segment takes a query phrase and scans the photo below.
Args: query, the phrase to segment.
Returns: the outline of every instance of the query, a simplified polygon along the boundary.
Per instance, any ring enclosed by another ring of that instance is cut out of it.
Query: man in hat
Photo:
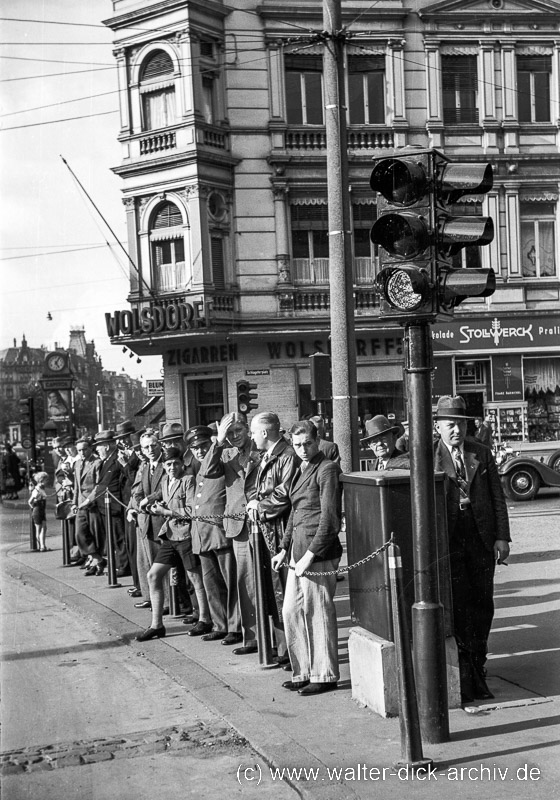
[[[225,535],[223,517],[226,505],[226,492],[224,476],[208,477],[204,469],[205,459],[212,445],[213,430],[208,426],[199,425],[188,430],[185,439],[199,465],[195,478],[195,489],[192,504],[192,542],[193,552],[200,557],[204,586],[210,607],[214,629],[202,637],[203,641],[214,641],[221,640],[225,646],[242,642],[240,613],[238,603],[236,566],[232,543]]]
[[[397,439],[400,433],[400,427],[392,424],[385,415],[376,415],[370,420],[366,421],[366,428],[367,436],[361,439],[361,444],[370,447],[375,457],[373,464],[373,471],[400,469],[410,469],[409,455],[399,451],[396,446]]]
[[[435,446],[434,470],[445,472],[449,477],[447,484],[447,516],[455,635],[458,643],[462,701],[466,702],[493,697],[484,680],[488,638],[494,614],[493,587],[495,565],[503,562],[509,555],[510,530],[506,504],[500,479],[491,451],[476,441],[466,438],[467,423],[466,404],[462,397],[442,396],[438,402],[435,416],[436,426],[441,438]]]
[[[186,449],[185,436],[182,424],[177,422],[169,423],[166,422],[163,426],[159,440],[164,448],[173,447],[178,448],[183,456]]]
[[[118,460],[122,467],[121,498],[124,505],[128,510],[133,486],[141,461],[139,453],[140,447],[139,440],[141,432],[137,432],[134,424],[130,419],[117,425],[115,437],[117,444]],[[128,564],[134,585],[127,592],[133,597],[140,597],[141,595],[137,564],[137,542],[136,519],[132,514],[130,520],[127,512],[124,521],[125,544]]]
[[[117,577],[121,577],[130,573],[124,531],[124,505],[122,500],[121,489],[123,481],[123,469],[118,457],[118,452],[116,435],[114,430],[101,430],[94,437],[94,445],[101,462],[101,468],[99,476],[99,482],[95,490],[95,498],[105,526],[106,522],[107,505],[105,499],[107,492],[109,497],[109,512],[111,516],[116,570]]]
[[[96,500],[95,491],[99,481],[101,462],[94,452],[92,439],[86,435],[77,440],[76,445],[78,456],[75,467],[73,502],[72,510],[76,515],[75,530],[77,543],[81,554],[87,558],[85,575],[103,575],[105,563],[103,557],[103,553],[105,542],[105,533],[101,516]]]

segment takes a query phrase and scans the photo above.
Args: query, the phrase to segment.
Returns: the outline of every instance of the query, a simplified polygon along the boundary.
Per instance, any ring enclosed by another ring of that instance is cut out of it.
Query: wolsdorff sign
[[[199,325],[202,320],[196,307],[188,303],[182,302],[175,302],[165,306],[155,306],[114,311],[113,313],[107,312],[105,316],[108,335],[112,338],[122,335],[130,335],[139,336],[157,333],[184,330],[189,330]]]

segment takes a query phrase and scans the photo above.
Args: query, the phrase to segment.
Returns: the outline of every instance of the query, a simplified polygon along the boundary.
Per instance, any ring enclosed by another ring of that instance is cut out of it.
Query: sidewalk
[[[106,576],[86,578],[78,568],[62,568],[61,540],[54,522],[50,522],[49,553],[29,552],[27,543],[13,546],[5,557],[4,570],[100,624],[190,690],[196,698],[239,732],[261,756],[261,763],[248,766],[247,781],[258,779],[260,769],[269,775],[270,766],[293,771],[278,778],[292,785],[303,797],[336,798],[400,797],[405,783],[412,782],[419,797],[439,791],[447,799],[450,789],[467,797],[486,792],[494,798],[526,795],[525,783],[533,783],[556,797],[560,769],[558,747],[560,712],[557,659],[558,640],[551,642],[552,618],[560,606],[557,593],[547,599],[544,587],[532,589],[535,568],[540,578],[536,583],[553,583],[552,566],[544,549],[557,546],[552,531],[539,544],[541,560],[535,567],[533,534],[522,519],[513,521],[516,561],[497,575],[498,608],[494,626],[498,652],[489,662],[489,684],[497,699],[474,713],[456,710],[450,712],[451,742],[424,746],[424,755],[434,760],[438,770],[423,781],[393,767],[401,757],[400,731],[398,719],[383,719],[351,701],[347,644],[349,626],[347,581],[338,584],[337,599],[341,676],[339,691],[308,699],[284,690],[281,685],[290,675],[278,668],[260,669],[257,656],[236,657],[218,642],[207,643],[187,636],[181,620],[166,619],[167,638],[138,644],[133,637],[150,623],[149,612],[135,608],[125,589],[132,584],[129,578],[121,579],[122,588],[108,588]],[[524,643],[525,629],[530,629],[530,650]],[[523,615],[527,612],[537,624],[528,623]]]

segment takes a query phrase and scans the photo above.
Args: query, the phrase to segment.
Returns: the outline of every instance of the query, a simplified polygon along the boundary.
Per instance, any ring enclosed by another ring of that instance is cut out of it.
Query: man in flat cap
[[[493,697],[485,681],[485,667],[488,639],[494,613],[493,584],[495,565],[503,562],[509,555],[510,530],[506,504],[497,468],[490,450],[474,440],[466,438],[467,423],[466,404],[462,397],[442,396],[438,402],[435,417],[436,426],[441,438],[435,446],[434,470],[445,472],[449,478],[447,485],[447,515],[455,637],[458,644],[462,702]]]
[[[395,445],[400,433],[400,426],[394,425],[383,415],[377,415],[365,423],[367,435],[361,440],[361,444],[370,447],[375,457],[372,470],[410,469],[409,456],[399,451]]]

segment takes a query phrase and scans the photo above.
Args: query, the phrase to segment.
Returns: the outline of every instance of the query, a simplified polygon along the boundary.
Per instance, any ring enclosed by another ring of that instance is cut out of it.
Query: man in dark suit
[[[497,468],[490,449],[466,437],[467,422],[466,405],[462,397],[443,396],[439,399],[435,416],[436,425],[441,438],[435,447],[435,470],[445,472],[449,478],[447,485],[447,515],[455,634],[459,649],[461,688],[463,702],[493,697],[484,680],[488,638],[494,613],[493,594],[495,563],[501,563],[508,557],[510,536],[507,508]]]
[[[291,433],[294,450],[301,460],[300,472],[293,480],[289,494],[292,507],[279,554],[272,559],[273,568],[277,570],[288,557],[291,568],[288,572],[283,611],[288,649],[293,671],[293,678],[283,684],[284,688],[306,695],[319,694],[335,688],[339,679],[337,622],[334,598],[336,587],[336,572],[342,552],[339,536],[341,508],[341,492],[339,484],[340,467],[327,459],[319,450],[316,428],[310,420],[304,420],[292,426]]]
[[[224,526],[226,537],[232,541],[237,571],[237,587],[243,637],[243,645],[233,650],[235,655],[245,655],[257,652],[256,623],[256,596],[254,576],[254,558],[246,511],[247,503],[255,497],[258,472],[261,454],[252,447],[246,416],[237,412],[231,412],[223,417],[217,428],[217,436],[203,462],[199,475],[210,478],[223,476],[225,480],[226,500]]]
[[[85,575],[103,575],[105,563],[103,557],[103,553],[105,542],[105,533],[103,523],[96,500],[95,489],[99,482],[101,463],[94,453],[92,438],[85,436],[76,441],[76,445],[78,458],[75,465],[73,500],[73,510],[76,515],[75,531],[77,543],[81,554],[88,557]]]
[[[134,423],[128,420],[117,425],[115,437],[117,441],[118,458],[122,468],[121,498],[124,505],[128,508],[130,501],[132,490],[141,461],[138,451],[140,447],[139,442],[140,433],[136,431]],[[141,596],[137,562],[137,543],[136,520],[133,515],[130,520],[127,513],[124,523],[125,529],[125,543],[128,562],[134,584],[127,592],[134,598]]]
[[[165,473],[162,458],[162,449],[154,430],[146,430],[140,438],[140,447],[145,460],[141,465],[137,473],[129,504],[128,519],[137,519],[137,561],[140,589],[144,598],[149,598],[149,587],[147,575],[160,546],[158,535],[163,524],[164,517],[151,515],[147,509],[154,501],[160,489],[161,482]],[[139,608],[151,609],[151,602],[147,599],[134,605]]]
[[[118,458],[117,443],[114,430],[101,430],[94,436],[94,445],[101,462],[101,467],[99,475],[99,482],[95,490],[95,496],[98,508],[102,517],[104,527],[106,531],[106,507],[105,499],[106,491],[109,490],[109,506],[112,523],[114,551],[117,576],[121,577],[129,573],[128,558],[125,539],[123,510],[121,490],[123,479],[123,470]]]
[[[368,435],[361,440],[361,445],[367,445],[372,451],[375,457],[372,468],[374,470],[410,469],[409,455],[399,451],[396,446],[396,441],[400,434],[400,427],[396,425],[391,425],[390,421],[383,415],[378,415],[366,422],[366,431]]]

